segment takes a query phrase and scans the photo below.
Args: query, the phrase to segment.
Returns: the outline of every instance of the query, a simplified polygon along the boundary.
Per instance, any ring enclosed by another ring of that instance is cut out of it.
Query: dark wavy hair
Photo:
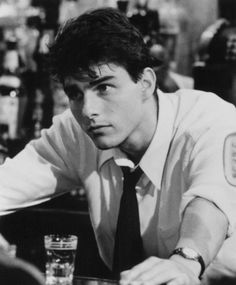
[[[76,18],[67,21],[59,30],[54,42],[50,47],[49,60],[52,74],[63,83],[64,77],[74,75],[79,76],[87,72],[91,77],[95,76],[91,67],[97,64],[105,64],[114,63],[125,68],[131,77],[133,81],[137,82],[145,67],[152,66],[152,60],[147,47],[140,32],[130,23],[126,16],[116,9],[110,8],[102,8],[89,11]]]

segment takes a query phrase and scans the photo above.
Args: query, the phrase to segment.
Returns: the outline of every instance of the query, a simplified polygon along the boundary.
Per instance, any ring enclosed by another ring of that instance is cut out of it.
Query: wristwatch
[[[203,259],[201,255],[191,248],[185,247],[179,247],[181,248],[177,248],[172,252],[171,256],[174,255],[179,255],[185,258],[190,260],[194,260],[199,262],[201,266],[201,270],[199,276],[199,278],[200,280],[204,272],[205,268],[205,264]]]

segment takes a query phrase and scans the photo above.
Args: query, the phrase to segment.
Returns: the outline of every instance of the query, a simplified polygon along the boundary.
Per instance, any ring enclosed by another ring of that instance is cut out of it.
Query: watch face
[[[182,251],[185,256],[186,254],[186,257],[191,258],[197,258],[198,256],[198,255],[195,251],[190,248],[183,248]]]
[[[204,272],[205,268],[205,264],[203,258],[194,250],[190,248],[186,247],[181,247],[183,248],[176,248],[173,252],[173,254],[177,254],[182,256],[183,257],[187,259],[194,260],[200,263],[201,267],[201,271],[199,275],[199,278],[201,278],[201,277]]]

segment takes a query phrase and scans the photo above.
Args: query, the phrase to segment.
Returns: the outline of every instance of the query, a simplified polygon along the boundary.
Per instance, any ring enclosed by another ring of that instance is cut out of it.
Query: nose
[[[99,114],[98,110],[99,106],[99,99],[95,92],[92,90],[86,90],[84,93],[83,104],[82,109],[82,113],[83,117],[90,119],[98,115]]]

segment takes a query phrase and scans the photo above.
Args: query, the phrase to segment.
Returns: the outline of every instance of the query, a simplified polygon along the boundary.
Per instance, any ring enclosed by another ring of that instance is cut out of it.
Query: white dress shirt
[[[146,256],[155,255],[166,259],[177,244],[181,216],[185,208],[194,197],[202,197],[215,203],[225,214],[229,220],[228,236],[232,235],[236,226],[236,163],[231,155],[236,147],[236,111],[234,106],[222,100],[215,94],[192,90],[181,90],[172,94],[164,94],[158,91],[159,105],[158,125],[151,143],[139,164],[144,172],[136,187],[139,206],[141,233]],[[91,140],[82,130],[69,110],[61,115],[55,117],[51,128],[43,131],[40,139],[31,142],[13,159],[8,159],[0,168],[0,211],[2,215],[21,208],[39,203],[69,191],[81,183],[86,191],[91,219],[101,256],[106,264],[111,268],[115,233],[120,199],[122,192],[122,176],[121,165],[135,166],[119,149],[98,150]],[[236,267],[236,263],[232,262],[232,266]],[[234,249],[236,255],[236,245]]]

